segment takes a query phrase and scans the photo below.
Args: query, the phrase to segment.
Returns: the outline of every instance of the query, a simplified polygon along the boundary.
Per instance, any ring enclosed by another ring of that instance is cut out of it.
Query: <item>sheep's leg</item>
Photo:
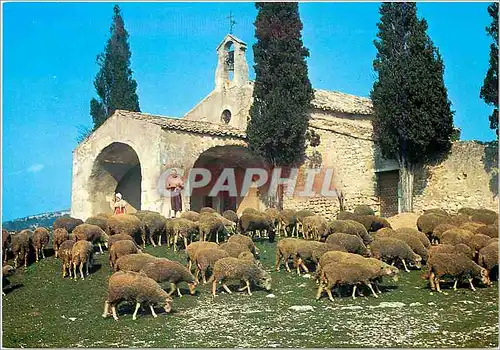
[[[192,267],[192,262],[189,258],[188,265],[188,270],[191,271]]]
[[[111,308],[114,320],[117,321],[118,321],[118,318],[116,310],[116,306],[114,304]]]
[[[24,256],[24,267],[27,267],[28,257],[28,253],[26,252]]]
[[[82,261],[81,260],[79,267],[81,278],[83,280],[84,280],[83,267],[84,262]]]
[[[106,300],[104,306],[104,310],[102,316],[102,317],[106,318],[109,314],[109,301]]]
[[[153,317],[156,318],[159,316],[156,314],[152,305],[150,305],[150,309]]]
[[[435,276],[434,272],[430,272],[429,277],[429,281],[431,290],[435,291],[436,287],[434,282]]]
[[[217,232],[219,231],[215,232],[216,243],[219,244],[219,232]]]
[[[286,258],[285,263],[286,268],[288,272],[291,272],[291,269],[289,265],[288,258]]]
[[[382,293],[379,288],[378,285],[377,281],[374,281],[373,284],[375,288],[375,291],[379,294],[381,294]]]
[[[14,268],[16,268],[17,270],[18,264],[18,260],[19,254],[15,257],[14,262]]]
[[[102,247],[101,243],[99,241],[98,245],[100,252],[100,254],[103,254],[104,253]]]
[[[196,264],[195,272],[194,274],[195,280],[198,284],[199,282],[200,269],[198,265],[198,264]],[[203,274],[202,275],[203,277]]]
[[[158,238],[158,244],[156,245],[161,246],[162,245],[161,240],[162,242],[162,235],[160,234]]]
[[[356,299],[355,295],[357,287],[357,285],[354,285],[352,294],[352,298],[355,299]]]
[[[146,237],[145,233],[143,233],[141,234],[142,242],[142,246],[144,250],[146,246]]]
[[[301,266],[307,274],[308,272],[309,274],[309,271],[307,267],[302,260],[300,267]]]
[[[435,278],[435,283],[437,292],[441,293],[440,284],[439,285],[440,281],[439,278]]]
[[[476,291],[475,287],[473,286],[472,279],[469,279],[469,283],[472,290],[475,291]]]
[[[201,271],[201,272],[203,284],[206,284],[207,283],[206,276],[206,269],[202,270]]]
[[[174,248],[174,252],[178,251],[177,250],[177,246],[178,234],[177,232],[174,237],[174,242],[173,244]]]
[[[188,245],[187,238],[188,237],[184,237],[184,250],[186,251]]]
[[[136,320],[137,316],[137,313],[140,307],[141,306],[139,302],[137,302],[136,305],[135,310],[132,317],[133,320]]]
[[[62,268],[62,278],[65,278],[66,274],[66,265],[67,264],[63,263]]]
[[[456,290],[457,289],[458,279],[456,279],[454,283],[453,289]]]
[[[175,283],[172,284],[175,286],[175,287],[177,291],[179,297],[182,297],[182,295],[179,288],[177,287]]]
[[[246,285],[248,292],[249,295],[252,295],[250,287],[250,283],[248,280],[244,282],[246,282]]]
[[[84,275],[89,276],[89,271],[90,259],[89,259],[86,264],[86,274]]]
[[[153,236],[150,234],[149,236],[150,242],[153,247],[156,247],[156,244],[155,244]]]
[[[321,296],[323,290],[323,286],[320,284],[317,291],[316,296],[316,300],[319,300]]]
[[[330,300],[333,302],[334,300],[331,289],[329,286],[327,286],[326,291]]]
[[[278,271],[280,270],[281,254],[277,248],[276,255],[276,259],[275,270]]]
[[[229,288],[225,283],[222,283],[222,285],[225,290],[228,294],[232,294],[232,293]]]
[[[216,297],[217,281],[214,279],[212,283],[212,293],[213,297]]]
[[[39,260],[39,255],[38,248],[35,249],[36,262],[40,261]]]
[[[41,250],[43,260],[44,259],[45,259],[44,251],[43,247]]]
[[[77,267],[75,263],[73,263],[73,272],[74,280],[77,280]]]
[[[408,269],[404,259],[401,259],[402,262],[405,270],[406,272],[410,272],[409,269]]]
[[[171,288],[169,292],[168,291],[168,296],[170,296],[176,291],[176,287],[174,283],[171,283]]]
[[[369,282],[367,283],[369,284],[367,284],[371,290],[373,295],[374,295],[374,297],[378,298],[378,296],[374,289],[373,288],[372,284]]]

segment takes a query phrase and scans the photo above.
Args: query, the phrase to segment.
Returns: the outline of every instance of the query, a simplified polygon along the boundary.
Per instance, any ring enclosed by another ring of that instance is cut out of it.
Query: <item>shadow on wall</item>
[[[498,165],[498,141],[494,141],[485,144],[484,154],[481,160],[483,162],[484,168],[490,176],[489,187],[491,192],[496,196],[498,195],[498,170],[499,172]]]

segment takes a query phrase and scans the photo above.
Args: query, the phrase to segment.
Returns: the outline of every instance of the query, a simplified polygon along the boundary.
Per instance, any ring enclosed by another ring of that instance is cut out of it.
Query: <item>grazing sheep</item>
[[[135,310],[132,319],[136,320],[137,313],[142,304],[147,304],[150,308],[152,314],[156,319],[157,315],[154,310],[154,306],[159,306],[164,308],[165,312],[169,313],[172,308],[172,300],[164,290],[152,279],[142,274],[133,272],[125,272],[122,271],[114,273],[109,279],[108,290],[108,295],[104,307],[104,311],[102,316],[106,318],[109,314],[110,305],[113,317],[117,321],[118,319],[116,309],[117,304],[123,301],[136,303]]]
[[[474,233],[479,229],[482,227],[487,226],[487,225],[483,223],[470,221],[471,222],[467,222],[459,226],[460,229],[468,230]]]
[[[200,214],[203,213],[216,213],[216,210],[210,207],[204,207],[200,209]]]
[[[2,268],[2,294],[3,296],[7,294],[4,291],[5,287],[10,284],[6,277],[8,277],[14,274],[15,270],[15,268],[10,265],[4,265]]]
[[[236,223],[234,224],[238,224],[239,219],[237,213],[232,210],[227,210],[223,212],[222,216],[226,219],[230,221]]]
[[[219,244],[219,236],[223,234],[224,238],[227,231],[221,216],[216,213],[211,214],[210,213],[201,215],[198,224],[199,226],[200,240],[209,241],[213,236],[216,243]]]
[[[41,253],[43,259],[44,258],[45,258],[44,252],[44,248],[46,248],[47,247],[49,243],[50,237],[49,231],[45,228],[41,227],[39,227],[34,230],[32,238],[32,242],[33,248],[35,252],[36,262],[40,261],[39,260],[39,253]]]
[[[293,237],[296,230],[297,220],[296,213],[294,210],[288,209],[283,209],[279,214],[279,218],[280,226],[283,230],[283,231],[286,238],[290,232],[290,237]]]
[[[489,236],[491,238],[498,238],[498,226],[492,225],[485,225],[487,226],[482,226],[477,228],[474,233],[477,234],[481,234]]]
[[[53,247],[56,259],[57,257],[58,259],[59,253],[58,254],[60,247],[63,242],[69,239],[69,235],[66,229],[62,228],[58,228],[53,231]]]
[[[318,267],[320,258],[325,254],[328,252],[333,251],[347,252],[347,250],[342,246],[335,244],[325,243],[321,245],[315,245],[317,246],[313,248],[311,257],[311,261],[315,263],[316,265],[316,270]]]
[[[325,235],[320,238],[320,241],[326,241],[326,239],[330,234],[337,233],[343,233],[347,231],[348,231],[348,229],[349,223],[345,220],[335,220],[335,219],[328,222],[328,231]]]
[[[14,255],[14,267],[17,268],[18,266],[18,261],[22,258],[24,258],[24,267],[27,267],[28,259],[29,254],[32,246],[32,238],[33,232],[29,230],[23,230],[13,235],[12,240],[12,251]]]
[[[107,222],[109,235],[122,234],[127,234],[134,238],[134,239],[138,244],[142,240],[143,247],[145,247],[146,240],[146,236],[144,226],[141,221],[137,216],[130,214],[121,214],[119,215],[114,215],[108,218]]]
[[[442,244],[450,244],[455,245],[460,243],[467,244],[469,241],[474,235],[473,233],[467,230],[459,229],[454,228],[456,229],[450,229],[443,233],[443,234],[440,241]]]
[[[403,227],[396,229],[394,232],[408,234],[417,237],[421,242],[427,250],[431,245],[431,243],[426,235],[416,229],[407,227]]]
[[[155,247],[156,245],[155,240],[156,238],[158,242],[158,246],[161,246],[162,242],[162,236],[165,236],[166,232],[166,228],[165,226],[166,222],[166,218],[161,215],[157,213],[148,213],[143,215],[141,220],[144,226],[145,234],[149,237],[150,243]]]
[[[419,238],[410,234],[406,233],[401,233],[401,232],[391,237],[394,238],[399,239],[403,241],[408,244],[413,251],[415,253],[419,255],[422,259],[422,263],[424,263],[428,258],[428,251],[422,243]]]
[[[108,242],[108,250],[110,250],[113,244],[119,241],[125,240],[133,242],[137,247],[138,248],[139,248],[136,243],[134,239],[134,238],[127,234],[116,234],[109,237],[107,244]]]
[[[329,230],[328,223],[326,219],[322,216],[316,215],[312,215],[302,218],[302,228],[304,239],[309,239],[318,240],[326,235]]]
[[[457,284],[459,279],[467,279],[472,290],[476,291],[472,283],[473,279],[476,278],[480,279],[485,285],[490,285],[490,283],[487,270],[474,263],[474,262],[464,255],[459,253],[455,254],[438,253],[436,254],[432,254],[427,263],[427,272],[425,276],[429,281],[431,289],[441,292],[439,281],[446,277],[453,278],[455,282],[453,289],[456,290]]]
[[[320,249],[327,245],[326,243],[315,241],[299,240],[296,244],[296,248],[295,253],[293,256],[293,264],[296,269],[298,274],[300,275],[300,267],[307,273],[310,272],[304,262],[308,260],[312,260],[313,253],[316,249]]]
[[[417,226],[419,230],[428,236],[432,238],[434,228],[440,224],[449,223],[449,217],[444,215],[433,213],[428,214],[424,214],[418,217],[417,222]]]
[[[283,259],[285,265],[288,272],[291,272],[290,265],[289,267],[288,260],[293,257],[294,257],[296,253],[297,247],[300,243],[300,240],[296,238],[285,238],[278,241],[276,248],[276,262],[275,267],[276,271],[279,271],[280,267],[281,260]]]
[[[388,220],[385,219],[377,216],[371,215],[367,215],[366,217],[365,215],[365,220],[369,220],[370,224],[368,228],[365,227],[367,231],[374,232],[378,231],[379,229],[386,228],[392,228],[391,225]]]
[[[143,267],[149,263],[155,261],[156,257],[149,254],[143,253],[138,253],[136,254],[130,254],[122,256],[116,260],[115,271],[126,271],[139,272]]]
[[[3,229],[2,230],[2,246],[3,262],[6,262],[8,257],[8,251],[11,247],[11,235],[7,230]]]
[[[195,271],[195,278],[198,283],[199,281],[199,274],[201,273],[202,280],[205,285],[206,281],[206,275],[208,268],[213,269],[215,262],[230,255],[224,250],[219,248],[204,248],[197,250],[195,255],[194,260],[196,268]],[[247,252],[241,253],[243,254]]]
[[[246,244],[242,244],[238,242],[232,241],[234,242],[227,242],[221,245],[220,248],[221,249],[225,250],[229,255],[231,257],[237,258],[241,253],[246,251],[250,251],[250,250]]]
[[[316,215],[313,211],[309,210],[300,210],[296,212],[297,224],[297,228],[299,231],[301,227],[302,227],[304,219],[307,217],[314,216]]]
[[[470,222],[471,220],[469,216],[462,214],[458,214],[456,215],[450,215],[448,220],[446,221],[450,224],[458,227],[467,222]]]
[[[495,220],[498,219],[498,214],[494,211],[486,209],[476,209],[474,213],[472,215],[470,220],[475,221],[483,223],[488,225],[493,224],[494,224]]]
[[[97,244],[99,248],[101,255],[103,252],[102,247],[102,243],[109,247],[108,243],[109,237],[99,226],[90,224],[81,224],[74,229],[72,235],[75,242],[83,240],[89,241],[93,244]]]
[[[351,212],[345,211],[339,211],[337,214],[337,220],[357,220],[359,217],[359,215]]]
[[[185,211],[187,212],[183,212],[180,214],[180,218],[188,219],[189,220],[195,222],[197,222],[199,219],[200,214],[198,212],[194,211]]]
[[[320,285],[316,295],[316,299],[319,299],[323,290],[326,291],[330,300],[335,301],[331,292],[332,288],[342,285],[353,285],[352,299],[355,299],[356,290],[358,284],[363,284],[369,287],[373,294],[373,296],[379,298],[373,287],[371,282],[384,276],[394,277],[399,272],[397,268],[387,265],[381,268],[377,263],[373,264],[366,261],[343,263],[333,262],[322,267]]]
[[[121,241],[114,242],[113,246],[109,248],[109,256],[110,266],[114,269],[116,265],[116,261],[121,257],[130,254],[134,254],[143,252],[138,247],[135,242],[127,240],[119,240]]]
[[[280,231],[279,222],[280,222],[279,217],[279,211],[275,208],[267,208],[266,210],[265,208],[264,215],[265,215],[271,220],[276,228],[277,228],[278,232]]]
[[[347,252],[352,253],[358,254],[367,257],[371,256],[369,251],[363,242],[360,237],[353,235],[342,233],[335,233],[327,237],[326,242],[327,244],[331,244],[338,245],[344,247]]]
[[[265,271],[254,263],[230,257],[219,259],[214,265],[213,272],[209,280],[212,284],[212,291],[213,297],[216,297],[217,282],[221,282],[224,289],[230,294],[232,293],[226,284],[227,280],[235,279],[245,283],[245,287],[239,289],[238,292],[247,289],[249,295],[252,295],[250,287],[251,283],[269,290],[271,289],[271,276]]]
[[[353,212],[358,215],[375,215],[375,213],[373,209],[368,205],[360,205],[356,206]]]
[[[219,248],[218,244],[217,244],[213,242],[201,241],[196,241],[198,242],[193,242],[189,244],[186,248],[186,253],[188,262],[188,266],[187,266],[190,271],[192,270],[192,262],[194,262],[197,251],[202,249],[209,248],[215,248],[213,249]]]
[[[493,280],[498,280],[498,262],[499,258],[498,253],[498,242],[493,242],[480,249],[478,256],[478,264],[483,267],[488,271],[488,277]],[[493,277],[492,270],[496,267],[496,275]]]
[[[247,212],[242,215],[239,220],[239,229],[242,234],[249,232],[264,231],[266,232],[268,236],[273,233],[275,229],[273,221],[268,218],[265,214],[261,213],[249,213]]]
[[[60,259],[62,264],[62,277],[65,278],[68,270],[69,277],[71,278],[72,276],[72,269],[71,271],[72,263],[72,249],[75,243],[73,240],[68,239],[61,243],[58,250]],[[76,274],[75,277],[76,279]]]
[[[53,230],[57,229],[58,228],[63,228],[67,230],[69,234],[70,233],[79,225],[84,223],[81,219],[77,219],[72,217],[67,216],[63,216],[56,219],[53,224]]]
[[[87,218],[84,223],[94,225],[100,227],[103,231],[107,231],[107,221],[108,217],[100,216],[94,216]]]
[[[140,219],[142,222],[143,217],[146,215],[150,214],[154,214],[159,215],[159,213],[155,211],[145,210],[139,210],[130,215],[133,215]],[[107,217],[109,218],[111,215]]]
[[[198,224],[190,220],[182,218],[173,218],[171,223],[172,225],[174,238],[173,242],[173,246],[174,252],[177,251],[177,242],[179,238],[182,238],[184,245],[184,249],[187,249],[188,241],[192,241],[194,236],[198,233]]]
[[[347,227],[346,231],[341,233],[345,233],[359,236],[363,241],[364,245],[369,245],[372,241],[373,240],[371,236],[368,233],[364,226],[358,222],[353,220],[346,220],[347,224],[348,224]]]
[[[384,237],[375,239],[370,247],[372,252],[372,256],[377,259],[382,260],[392,261],[393,264],[397,258],[398,259],[401,260],[403,265],[406,272],[409,272],[406,262],[407,260],[411,266],[415,266],[419,270],[421,267],[421,263],[422,259],[419,255],[415,254],[409,245],[403,241],[399,239],[393,238],[387,238]]]
[[[195,290],[197,283],[194,276],[187,268],[176,261],[172,261],[167,259],[155,259],[155,260],[147,264],[140,271],[158,283],[169,282],[171,285],[171,289],[168,295],[171,296],[177,289],[178,296],[182,297],[180,290],[177,286],[178,283],[185,282],[188,284],[191,296],[195,294]]]
[[[446,216],[450,216],[448,212],[446,212],[446,210],[439,208],[430,208],[432,209],[427,209],[423,210],[424,214],[434,214]]]
[[[467,243],[467,244],[471,249],[473,251],[475,255],[483,248],[492,243],[492,238],[489,236],[482,234],[475,234]]]
[[[260,267],[262,267],[261,263],[260,263],[250,251],[246,251],[239,254],[238,259],[243,260],[257,264]]]
[[[255,245],[255,244],[251,238],[245,235],[240,234],[236,234],[229,237],[227,242],[234,242],[247,246],[250,252],[255,255],[258,256],[259,252],[258,248]]]
[[[476,209],[468,207],[463,207],[458,210],[458,214],[462,214],[470,217],[475,213]]]
[[[77,278],[77,264],[79,268],[81,279],[84,279],[83,269],[84,263],[86,267],[86,271],[85,275],[88,276],[89,274],[89,267],[93,265],[94,252],[92,243],[88,241],[82,240],[83,241],[78,241],[73,245],[72,250],[72,258],[73,274],[75,281]]]
[[[428,253],[429,257],[434,254],[439,254],[443,253],[452,254],[457,254],[459,253],[463,254],[468,257],[472,260],[473,258],[473,252],[470,247],[464,244],[450,245],[452,244],[441,244],[433,246],[428,250]]]
[[[250,208],[246,208],[242,211],[242,215],[247,214],[253,214],[258,215],[262,214],[259,210],[252,208],[248,207]]]

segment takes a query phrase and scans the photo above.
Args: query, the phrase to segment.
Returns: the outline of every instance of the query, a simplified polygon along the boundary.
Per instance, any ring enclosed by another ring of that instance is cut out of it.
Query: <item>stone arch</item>
[[[141,206],[141,186],[142,180],[141,163],[137,153],[132,146],[127,143],[119,142],[113,142],[101,150],[94,161],[88,183],[89,193],[90,208],[93,215],[100,212],[107,212],[111,211],[109,202],[115,192],[120,192],[125,200],[130,204],[130,211],[140,210]]]
[[[212,207],[221,213],[225,210],[229,209],[241,212],[246,207],[254,207],[258,206],[259,199],[257,193],[257,189],[251,189],[245,198],[240,196],[246,168],[262,168],[267,169],[266,164],[263,160],[252,155],[247,147],[239,145],[218,145],[210,148],[201,153],[194,163],[193,168],[203,168],[209,170],[211,174],[211,180],[209,184],[202,188],[193,189],[190,199],[190,208],[197,211],[203,207],[208,206]],[[232,196],[227,192],[221,192],[215,197],[209,196],[210,191],[222,172],[224,168],[232,168],[234,171],[236,183],[237,196]]]

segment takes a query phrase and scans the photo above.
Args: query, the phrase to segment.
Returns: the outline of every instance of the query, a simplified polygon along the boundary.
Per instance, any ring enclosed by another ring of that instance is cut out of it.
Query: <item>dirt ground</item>
[[[325,297],[315,301],[316,285],[312,279],[284,271],[272,272],[273,286],[272,291],[256,290],[252,296],[237,291],[230,295],[220,290],[217,298],[212,299],[208,285],[199,286],[197,296],[188,295],[187,286],[180,285],[186,295],[181,298],[175,296],[173,312],[153,318],[148,310],[144,309],[136,321],[132,320],[132,305],[123,304],[119,309],[119,322],[114,321],[112,317],[102,318],[103,307],[106,296],[107,279],[111,273],[106,254],[97,256],[97,264],[89,279],[76,281],[60,278],[60,261],[50,257],[25,269],[21,268],[9,279],[13,288],[2,299],[3,329],[3,346],[8,347],[224,347],[478,347],[498,347],[498,283],[491,288],[479,287],[475,293],[463,285],[454,293],[450,284],[443,294],[431,293],[421,271],[403,272],[399,281],[385,280],[381,288],[384,293],[377,299],[364,290],[365,297],[350,298],[350,289],[332,302]],[[257,243],[261,251],[261,261],[269,272],[274,264],[275,243]],[[184,252],[173,253],[164,247],[149,248],[145,251],[154,255],[176,259],[184,263],[186,259]]]

